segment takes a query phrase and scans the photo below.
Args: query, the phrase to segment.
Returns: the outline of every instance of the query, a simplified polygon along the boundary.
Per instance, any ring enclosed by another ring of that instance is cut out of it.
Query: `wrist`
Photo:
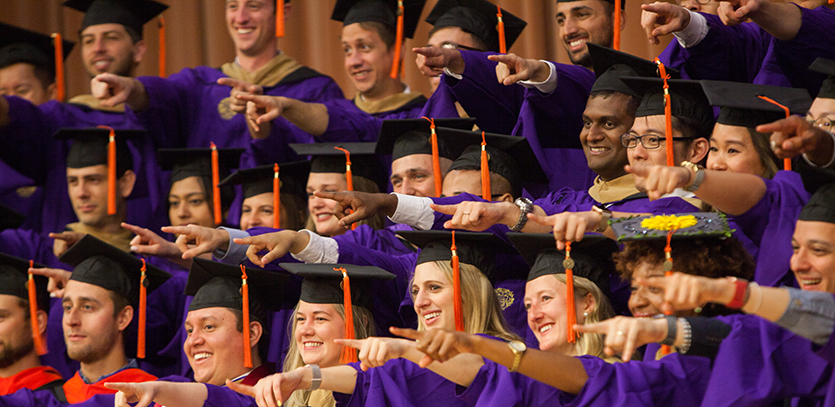
[[[313,373],[312,368],[308,365],[299,368],[295,371],[298,371],[301,377],[300,384],[297,390],[304,390],[310,388],[312,381],[313,377]]]
[[[391,218],[395,214],[399,202],[397,194],[385,194],[384,203],[382,210],[387,217]]]
[[[290,252],[293,254],[298,254],[304,250],[308,245],[311,239],[309,233],[301,233],[292,231]]]
[[[451,57],[448,64],[446,68],[453,73],[460,75],[464,72],[465,68],[465,62],[459,50],[449,50]]]

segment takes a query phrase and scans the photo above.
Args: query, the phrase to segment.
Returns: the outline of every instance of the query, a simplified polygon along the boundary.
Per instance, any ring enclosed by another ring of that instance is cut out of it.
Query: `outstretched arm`
[[[788,41],[795,38],[802,24],[802,14],[800,9],[792,3],[767,0],[733,0],[724,5],[719,11],[726,25],[738,24],[750,19],[760,27],[779,40]]]
[[[109,106],[115,106],[122,103],[127,104],[133,111],[140,112],[148,108],[150,103],[144,86],[141,82],[134,78],[120,76],[108,73],[104,73],[96,76],[91,81],[91,89],[94,96],[102,101],[102,105]]]
[[[106,383],[105,386],[118,391],[115,397],[114,406],[119,407],[129,407],[129,403],[137,403],[135,407],[146,407],[155,402],[160,405],[164,405],[188,407],[202,407],[207,399],[208,393],[205,385],[201,383],[192,383],[157,381],[138,383]]]

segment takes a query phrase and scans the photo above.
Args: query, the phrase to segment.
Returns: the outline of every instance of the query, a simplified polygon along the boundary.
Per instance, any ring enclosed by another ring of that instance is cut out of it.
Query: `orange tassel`
[[[574,326],[577,322],[576,317],[576,308],[574,296],[573,261],[570,256],[571,246],[571,242],[566,242],[564,266],[569,266],[565,267],[566,281],[566,297],[567,319],[567,335],[569,343],[575,343],[578,333],[574,330]]]
[[[113,128],[101,125],[97,127],[105,129],[110,131],[109,135],[108,148],[108,215],[112,215],[116,214],[116,184],[117,180],[116,167],[116,151],[115,132]]]
[[[343,303],[345,311],[345,316],[344,339],[355,339],[352,303],[350,284],[350,280],[346,268],[339,268],[334,268],[334,271],[341,272],[343,276],[342,286],[343,290]],[[356,349],[348,346],[343,346],[340,361],[341,364],[351,363],[358,361],[357,356]]]
[[[507,53],[506,39],[505,34],[505,28],[502,17],[501,7],[497,5],[497,11],[498,9],[497,16],[498,22],[497,29],[499,37],[498,39],[499,43],[499,52],[503,54]]]
[[[55,33],[51,35],[54,39],[55,58],[56,78],[56,86],[57,100],[64,103],[66,90],[65,83],[64,61],[62,35],[59,33]]]
[[[489,166],[489,159],[488,154],[486,150],[486,142],[485,133],[486,132],[482,131],[481,156],[481,172],[482,194],[482,198],[487,201],[492,201],[491,182]]]
[[[670,277],[674,273],[672,269],[673,264],[673,260],[671,256],[671,239],[676,230],[677,229],[672,229],[668,231],[666,245],[664,249],[665,253],[665,261],[664,265],[665,271],[665,277]],[[668,355],[671,351],[671,347],[668,345],[662,345],[661,349],[662,355]],[[672,315],[672,311],[666,311],[664,315]]]
[[[249,301],[249,293],[247,280],[246,268],[244,264],[240,265],[242,273],[241,280],[242,278],[242,287],[241,291],[242,295],[243,330],[244,336],[244,366],[247,368],[253,368],[251,349],[250,324]]]
[[[396,33],[394,58],[390,76],[394,79],[398,79],[398,72],[400,65],[400,56],[404,32],[404,6],[402,0],[398,0],[397,22]]]
[[[781,104],[766,96],[758,95],[758,97],[783,109],[785,113],[787,119],[790,115],[790,111],[789,108]],[[786,158],[783,161],[785,171],[791,171],[792,167],[791,160],[792,159]],[[830,0],[831,4],[835,0]]]
[[[667,166],[675,166],[674,158],[673,141],[672,119],[671,108],[671,99],[669,91],[669,86],[667,81],[670,77],[666,72],[664,64],[656,57],[654,61],[658,66],[660,76],[663,80],[663,84],[665,105],[665,136],[667,160]]]
[[[142,263],[140,283],[139,306],[138,317],[139,315],[138,324],[137,358],[145,358],[146,332],[146,305],[147,299],[146,276],[146,266],[145,259],[141,259]]]
[[[613,49],[618,51],[620,50],[621,34],[621,4],[622,0],[614,0],[614,26],[613,45]]]
[[[333,148],[344,152],[346,156],[346,178],[348,191],[353,191],[353,183],[351,166],[350,153],[348,150],[337,146]],[[356,222],[351,225],[351,230],[355,230],[357,226]],[[349,210],[349,213],[352,213],[354,211]]]
[[[165,21],[164,16],[160,15],[158,16],[159,24],[159,77],[165,78],[166,74],[166,40],[165,36],[166,32]]]
[[[33,339],[36,350],[39,356],[45,355],[48,351],[45,343],[40,333],[40,329],[37,316],[38,308],[36,284],[32,273],[29,271],[27,284],[30,315]],[[33,261],[30,260],[29,268],[33,268]]]
[[[432,151],[433,168],[433,172],[435,184],[435,197],[440,197],[442,193],[442,176],[440,167],[438,142],[434,120],[434,118],[429,118],[424,116],[423,118],[430,122],[430,130],[431,134],[430,139]]]
[[[284,0],[276,0],[276,31],[275,36],[278,38],[285,36],[284,15]]]
[[[460,275],[460,268],[459,259],[457,251],[457,247],[455,241],[455,231],[452,231],[452,238],[451,253],[452,251],[451,263],[453,270],[454,309],[455,325],[457,331],[463,331],[465,330],[463,318],[463,306],[462,291]]]
[[[215,224],[220,225],[222,221],[222,214],[220,190],[218,186],[219,182],[219,156],[216,145],[212,142],[211,143],[212,176],[213,200],[214,218]]]
[[[280,228],[280,185],[279,170],[279,166],[276,162],[274,165],[273,194],[274,218],[273,226],[276,230]]]

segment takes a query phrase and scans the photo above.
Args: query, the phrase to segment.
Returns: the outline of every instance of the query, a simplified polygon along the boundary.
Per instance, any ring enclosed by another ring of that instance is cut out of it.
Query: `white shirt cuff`
[[[399,200],[394,214],[389,218],[392,222],[409,225],[420,230],[427,230],[431,229],[434,223],[434,212],[429,205],[433,202],[430,198],[412,196],[401,194],[395,194]]]
[[[548,65],[550,70],[548,78],[544,81],[540,82],[526,81],[519,81],[518,83],[523,86],[527,88],[534,88],[538,90],[544,94],[550,94],[556,89],[557,85],[557,76],[556,69],[554,64],[548,61],[540,60]]]
[[[454,73],[451,71],[446,67],[444,67],[443,72],[447,75],[458,80],[462,80],[463,78],[464,77],[460,74]]]
[[[701,14],[687,10],[690,14],[690,22],[687,27],[680,31],[672,33],[683,48],[689,48],[697,45],[707,36],[710,27],[708,26],[706,18]]]
[[[338,248],[338,244],[334,239],[321,236],[307,229],[303,229],[298,233],[307,233],[309,236],[309,243],[302,251],[297,254],[290,254],[293,258],[306,263],[337,263],[339,255]]]
[[[835,149],[833,149],[833,153],[830,159],[827,164],[823,165],[818,165],[812,162],[808,157],[806,153],[802,154],[803,159],[811,166],[814,168],[827,168],[831,166],[835,163]],[[831,136],[833,140],[833,146],[835,146],[835,133],[831,132],[826,132]]]
[[[249,233],[238,229],[223,227],[221,226],[216,229],[226,231],[229,235],[228,249],[225,251],[218,249],[214,250],[213,257],[222,262],[229,264],[240,264],[244,259],[249,245],[240,245],[233,242],[233,239],[250,237]]]

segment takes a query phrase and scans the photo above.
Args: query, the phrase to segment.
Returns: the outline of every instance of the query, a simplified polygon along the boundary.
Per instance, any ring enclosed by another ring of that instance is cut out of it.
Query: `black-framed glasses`
[[[629,148],[635,148],[639,142],[640,142],[645,149],[657,149],[661,143],[665,141],[665,137],[650,134],[646,135],[638,136],[628,133],[621,135],[621,141],[623,146]],[[688,139],[685,137],[672,137],[673,141]]]
[[[833,120],[826,116],[822,116],[816,119],[807,118],[807,122],[811,125],[822,129],[827,131],[831,131],[832,127]]]

